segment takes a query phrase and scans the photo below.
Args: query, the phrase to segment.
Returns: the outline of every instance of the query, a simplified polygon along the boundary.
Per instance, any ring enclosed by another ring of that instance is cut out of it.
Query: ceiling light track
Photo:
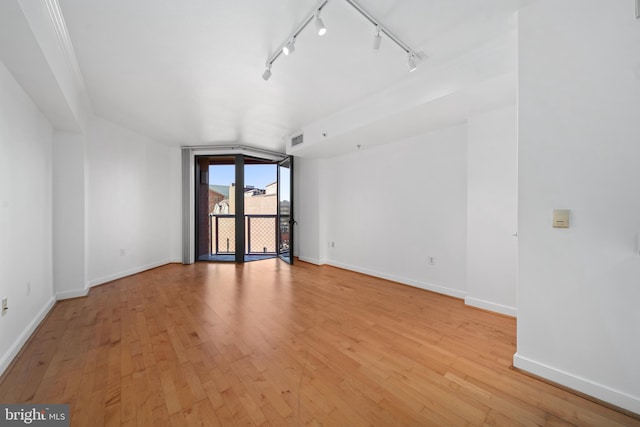
[[[368,20],[390,39],[395,43],[408,54],[414,51],[407,45],[389,30],[382,25],[378,20],[373,17],[364,9],[358,3],[353,0],[344,0],[349,4]]]
[[[326,28],[320,17],[320,13],[324,7],[325,7],[329,0],[321,0],[318,5],[314,8],[312,12],[298,27],[280,48],[270,56],[266,63],[266,69],[270,71],[263,73],[263,78],[265,81],[269,79],[271,75],[271,67],[274,61],[282,54],[289,55],[295,48],[294,44],[296,38],[307,26],[311,21],[315,19],[317,29],[319,35],[324,35],[326,32]]]
[[[280,48],[269,57],[266,63],[266,69],[262,76],[265,81],[271,77],[271,66],[281,54],[290,55],[295,49],[295,42],[296,38],[313,19],[319,36],[325,35],[327,29],[320,16],[322,10],[327,4],[329,0],[321,0],[311,13],[298,27]],[[384,34],[392,41],[407,53],[409,71],[414,71],[417,67],[418,62],[423,59],[423,55],[416,52],[383,25],[354,0],[344,0],[349,4],[364,17],[375,26],[376,31],[374,37],[373,47],[376,51],[380,48],[381,40],[380,32]]]

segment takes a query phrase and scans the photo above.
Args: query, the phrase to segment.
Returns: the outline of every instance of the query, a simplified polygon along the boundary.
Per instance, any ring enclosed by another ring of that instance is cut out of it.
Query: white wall
[[[335,242],[335,247],[326,249],[327,262],[333,265],[460,297],[464,296],[466,284],[466,126],[459,125],[397,142],[391,143],[324,160],[322,166],[324,188],[320,202],[324,207],[320,228],[326,230],[320,234],[320,244],[325,247],[328,242]],[[427,260],[430,256],[435,258],[435,264],[430,266]]]
[[[52,268],[52,186],[52,127],[0,61],[0,297],[8,297],[9,309],[6,315],[0,317],[0,373],[3,372],[54,303]]]
[[[635,238],[640,229],[640,142],[640,22],[635,17],[634,1],[570,0],[540,0],[520,12],[519,93],[519,237],[518,340],[515,366],[640,414],[640,342],[638,329],[640,325],[640,258],[635,252]],[[551,213],[554,208],[571,209],[571,226],[568,230],[551,228]]]
[[[294,216],[297,223],[295,227],[294,244],[295,253],[301,260],[317,264],[323,263],[320,253],[320,236],[319,229],[320,225],[321,207],[320,199],[321,165],[322,159],[295,158],[294,163]]]
[[[517,124],[516,105],[471,116],[468,120],[467,219],[467,295],[465,300],[467,304],[513,316],[517,315],[516,305],[517,275],[517,240],[513,235],[517,230]]]
[[[86,295],[85,240],[86,240],[85,219],[85,139],[84,134],[57,131],[53,132],[53,260],[54,286],[57,299],[71,298]]]
[[[150,139],[99,118],[94,118],[90,121],[87,138],[88,180],[88,279],[90,287],[172,261],[179,262],[179,235],[173,225],[179,228],[178,217],[180,210],[179,150],[161,145]]]

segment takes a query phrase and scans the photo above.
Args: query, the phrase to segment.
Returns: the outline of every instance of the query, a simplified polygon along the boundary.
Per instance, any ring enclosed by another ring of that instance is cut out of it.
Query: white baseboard
[[[158,263],[154,263],[122,272],[89,281],[87,285],[87,288],[62,292],[56,294],[56,299],[61,300],[87,296],[89,292],[89,288],[105,283],[148,270],[172,263],[177,263],[182,264],[182,259],[178,258],[172,258]]]
[[[55,298],[51,297],[25,329],[9,347],[7,351],[0,357],[0,375],[2,375],[25,344],[49,312],[55,303]]]
[[[540,363],[516,353],[514,356],[513,361],[515,367],[540,377],[598,399],[637,414],[640,414],[640,397],[630,395],[584,378],[579,377],[544,364]]]
[[[517,317],[517,308],[503,305],[467,296],[466,292],[429,283],[421,282],[403,277],[380,272],[343,263],[331,260],[299,257],[300,260],[317,265],[329,265],[393,281],[415,287],[458,298],[464,299],[466,305],[480,308],[497,313],[513,317]]]
[[[517,308],[503,305],[484,300],[478,299],[473,297],[465,296],[465,304],[471,306],[494,312],[502,314],[513,317],[517,317]]]
[[[87,296],[89,291],[86,287],[85,289],[81,289],[61,292],[60,293],[56,293],[56,300],[61,300],[82,297]]]
[[[309,263],[316,265],[321,265],[323,264],[320,259],[308,258],[303,256],[299,256],[298,259],[301,261]]]
[[[163,261],[152,263],[142,266],[129,269],[128,270],[116,273],[91,280],[88,283],[89,287],[93,287],[135,274],[155,268],[174,262],[178,262],[179,261],[167,260],[163,260]]]
[[[466,292],[438,285],[418,281],[403,277],[380,272],[368,269],[341,263],[331,260],[327,260],[326,264],[337,267],[388,280],[415,287],[426,290],[454,297],[462,299],[466,296]]]

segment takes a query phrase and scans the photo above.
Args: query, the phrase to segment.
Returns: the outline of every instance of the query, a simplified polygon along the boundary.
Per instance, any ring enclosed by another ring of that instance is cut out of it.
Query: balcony
[[[244,216],[245,230],[245,261],[249,261],[274,257],[278,255],[277,246],[278,238],[277,215],[269,214],[250,214]],[[210,236],[209,243],[209,254],[198,258],[202,260],[219,261],[235,261],[236,245],[235,228],[236,216],[231,214],[209,214],[209,223]],[[288,233],[283,233],[283,249],[288,248]],[[288,228],[282,230],[288,232]]]

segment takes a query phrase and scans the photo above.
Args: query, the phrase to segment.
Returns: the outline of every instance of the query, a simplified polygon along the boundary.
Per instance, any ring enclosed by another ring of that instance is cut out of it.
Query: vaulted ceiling
[[[447,66],[466,54],[513,30],[514,14],[524,2],[516,0],[360,0],[359,4],[413,49],[428,56],[414,73],[408,73],[406,53],[385,37],[379,52],[372,49],[374,28],[344,0],[330,0],[321,14],[329,32],[320,38],[310,25],[298,38],[293,55],[279,57],[272,67],[272,78],[265,82],[261,77],[266,61],[318,4],[317,0],[243,0],[237,1],[203,0],[160,1],[156,0],[59,0],[93,109],[96,114],[165,143],[180,145],[239,143],[282,150],[287,136],[313,123],[405,81]]]

